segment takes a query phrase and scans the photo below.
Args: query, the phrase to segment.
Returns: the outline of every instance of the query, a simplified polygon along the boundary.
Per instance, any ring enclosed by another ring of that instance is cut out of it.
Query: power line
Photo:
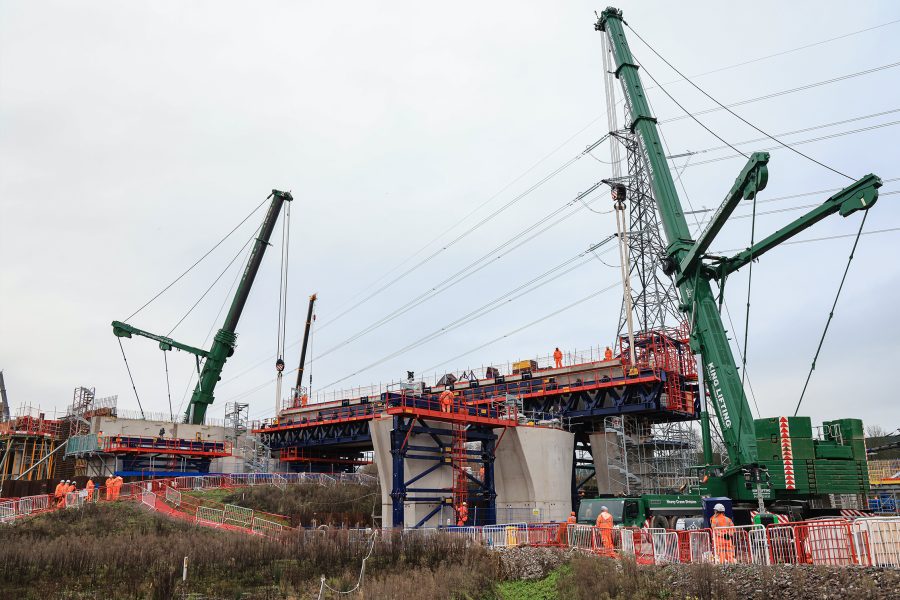
[[[213,252],[217,248],[223,243],[239,228],[262,207],[271,196],[271,194],[258,205],[227,234],[220,240],[208,251],[180,275],[144,304],[125,319],[126,323],[159,297],[179,281]]]
[[[900,108],[896,108],[889,110],[870,114],[818,125],[805,128],[776,134],[779,136],[785,136],[798,134],[834,126],[867,119],[894,113],[900,112]],[[666,159],[672,159],[712,152],[732,147],[728,144],[695,151],[687,151],[674,155],[666,156]],[[734,143],[734,146],[739,146],[766,140],[766,136]]]
[[[802,157],[826,169],[843,176],[852,181],[854,178],[816,159],[797,150],[780,139],[770,134],[736,113],[712,96],[702,88],[687,77],[665,58],[652,46],[637,33],[631,26],[626,24],[638,38],[644,44],[660,59],[668,66],[704,95],[733,116],[760,133]],[[729,144],[728,145],[733,149],[737,150]]]
[[[816,42],[804,45],[752,59],[690,76],[696,78],[751,64],[765,60],[821,45],[884,27],[900,22],[900,18],[891,21],[837,36]],[[667,85],[680,82],[686,79],[676,79],[663,84]]]
[[[541,164],[551,156],[557,152],[599,120],[601,115],[593,119],[539,160],[533,164],[519,175],[504,186],[490,197],[460,219],[395,267],[361,290],[355,294],[350,299],[351,301],[366,291],[371,288],[423,252],[424,250],[465,221],[483,207],[491,202]]]
[[[527,189],[466,230],[434,252],[353,305],[318,327],[320,330],[335,322],[343,316],[357,308],[429,262],[479,229],[508,209],[526,197],[544,184],[579,160],[606,139],[608,134],[590,145],[582,152],[570,159]]]
[[[861,128],[834,133],[826,135],[793,142],[793,146],[817,142],[879,129],[900,124],[900,120],[896,121],[891,121]],[[727,155],[696,162],[692,162],[687,168],[733,159],[738,156],[733,155]],[[783,145],[777,145],[764,148],[758,151],[772,151],[781,149]]]
[[[869,69],[855,72],[845,75],[771,93],[765,95],[739,101],[725,105],[724,108],[731,108],[736,107],[815,88],[850,79],[874,73],[900,66],[900,62],[896,62]],[[694,115],[702,115],[723,110],[723,107],[718,106],[693,112]],[[686,115],[680,115],[660,120],[659,123],[662,124],[682,120],[689,117]]]
[[[448,363],[456,360],[515,334],[525,330],[537,324],[564,312],[619,286],[620,282],[612,284],[582,298],[518,328],[455,356],[430,367],[421,370],[420,372],[426,372],[434,370]]]
[[[474,321],[526,295],[531,293],[552,282],[592,262],[590,255],[598,248],[617,236],[612,234],[602,242],[595,245],[509,291],[461,317],[437,329],[359,369],[326,385],[321,389],[326,389],[425,344]],[[566,269],[559,273],[560,269]]]
[[[851,237],[856,237],[857,234],[838,234],[828,236],[783,242],[779,246],[818,242]],[[896,232],[900,231],[900,227],[893,227],[878,230],[866,231],[862,232],[862,236]],[[736,248],[732,249],[714,251],[713,254],[725,254],[745,250],[745,248]]]

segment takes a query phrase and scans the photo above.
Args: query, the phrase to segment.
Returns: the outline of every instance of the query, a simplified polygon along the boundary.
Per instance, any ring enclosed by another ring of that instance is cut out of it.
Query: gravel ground
[[[801,600],[840,599],[900,599],[900,570],[862,567],[847,567],[779,566],[763,567],[747,565],[667,565],[640,567],[653,571],[662,583],[671,590],[674,598],[707,598],[766,599],[787,598]],[[499,550],[499,566],[502,578],[508,580],[530,580],[541,579],[570,559],[575,551],[550,548],[514,547]],[[713,582],[708,587],[702,583],[706,580]]]

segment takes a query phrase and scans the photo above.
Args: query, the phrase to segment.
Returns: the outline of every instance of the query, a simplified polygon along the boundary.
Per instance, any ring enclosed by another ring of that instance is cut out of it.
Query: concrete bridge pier
[[[496,447],[495,470],[498,519],[508,522],[522,520],[565,521],[571,510],[572,502],[571,493],[574,452],[574,434],[557,429],[530,427],[508,428]]]

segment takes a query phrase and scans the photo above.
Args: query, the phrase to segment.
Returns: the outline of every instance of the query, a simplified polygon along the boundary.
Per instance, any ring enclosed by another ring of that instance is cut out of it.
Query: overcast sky
[[[0,359],[12,406],[65,407],[77,385],[96,387],[97,396],[118,395],[121,409],[138,409],[110,321],[126,318],[220,240],[275,188],[293,191],[287,342],[301,338],[308,295],[320,294],[311,365],[314,391],[343,379],[327,391],[403,377],[406,370],[442,372],[609,343],[617,331],[621,294],[614,250],[482,318],[367,370],[362,369],[575,256],[616,229],[606,193],[588,210],[570,200],[610,173],[608,145],[580,158],[457,243],[451,241],[580,154],[607,131],[600,34],[592,27],[601,4],[580,2],[332,3],[304,2],[50,2],[0,1]],[[828,2],[644,2],[622,3],[626,19],[655,49],[717,99],[730,104],[899,62],[900,10],[895,2]],[[900,230],[863,236],[803,406],[814,421],[852,415],[890,430],[900,426],[900,406],[890,388],[899,362]],[[840,238],[780,247],[753,265],[748,370],[762,416],[792,414],[854,239]],[[899,126],[882,124],[900,121],[900,65],[736,107],[736,112],[771,134],[816,129],[784,136],[791,143],[863,128],[868,131],[797,145],[797,149],[855,178],[873,172],[886,180],[900,177]],[[269,250],[241,321],[237,353],[229,360],[209,415],[220,418],[230,400],[250,401],[253,418],[273,414],[280,237]],[[796,195],[842,187],[850,181],[786,150],[772,150],[768,187],[758,205],[757,238],[803,214],[796,207],[822,202],[830,193]],[[129,322],[165,335],[240,250],[263,218],[262,209],[191,273]],[[693,155],[678,187],[687,210],[716,208],[745,162],[723,149]],[[558,209],[563,220],[455,285],[351,343],[344,342]],[[137,338],[123,341],[145,411],[169,412],[163,358],[155,343]],[[244,257],[240,258],[171,336],[189,345],[206,345]],[[669,152],[701,151],[722,144],[688,118],[661,124]],[[730,143],[761,138],[759,133],[721,110],[697,117]],[[194,360],[175,351],[168,356],[173,409],[183,411]],[[743,339],[748,273],[729,279],[726,296],[738,339]],[[885,195],[871,212],[866,231],[900,228],[900,195]],[[860,224],[860,215],[825,220],[796,239],[854,235]],[[712,250],[743,249],[750,238],[750,218],[730,222]],[[628,31],[634,54],[661,83],[679,78]],[[701,112],[714,104],[683,81],[665,88],[689,110]],[[649,96],[660,122],[684,114],[657,88]],[[521,327],[611,285],[612,289],[525,329]],[[434,258],[373,297],[379,287],[445,246]],[[764,57],[869,28],[873,30],[756,61]],[[777,145],[762,139],[739,147],[747,152]],[[284,360],[295,369],[300,353],[292,344]],[[693,230],[708,212],[688,217]],[[900,190],[892,180],[881,191]]]

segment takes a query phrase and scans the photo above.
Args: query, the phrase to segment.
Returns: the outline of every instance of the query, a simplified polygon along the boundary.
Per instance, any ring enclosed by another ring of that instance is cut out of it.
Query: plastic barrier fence
[[[569,547],[589,552],[593,550],[593,527],[585,524],[570,524],[563,524],[566,529],[567,543]]]
[[[157,495],[153,492],[143,489],[141,496],[141,501],[142,505],[145,505],[154,510],[156,506],[156,501]]]
[[[680,548],[679,544],[678,533],[674,531],[668,531],[664,532],[655,532],[651,534],[653,549],[654,563],[659,564],[676,563],[681,562]]]
[[[564,546],[568,543],[565,523],[527,523],[528,531],[529,545],[534,546]]]
[[[893,567],[900,567],[900,517],[859,518],[853,522],[851,528],[857,555],[861,564],[868,566]]]
[[[501,547],[508,547],[528,544],[528,530],[527,523],[514,523],[508,524],[486,526],[482,527],[482,539],[486,546],[494,548]]]
[[[634,533],[632,529],[620,529],[619,534],[621,542],[621,553],[629,555],[635,555],[634,542]]]
[[[167,486],[165,488],[165,500],[173,505],[173,506],[177,507],[181,506],[182,496],[181,492],[174,488],[175,487]]]
[[[450,526],[445,529],[449,534],[458,537],[464,537],[473,543],[482,541],[482,528],[474,526]]]
[[[199,523],[215,526],[219,526],[224,524],[225,514],[224,510],[202,506],[198,506],[196,512],[196,522]]]
[[[715,562],[712,543],[711,532],[708,530],[690,530],[678,532],[680,537],[682,562],[697,563],[710,563]]]
[[[249,528],[252,526],[254,515],[254,510],[230,504],[224,504],[224,523],[233,524],[240,527]]]
[[[16,517],[17,511],[17,502],[14,500],[10,501],[0,502],[0,522],[6,523],[12,521]]]
[[[255,533],[262,535],[272,536],[276,536],[282,532],[284,528],[282,524],[267,520],[257,517],[253,517],[252,521],[251,530]]]

